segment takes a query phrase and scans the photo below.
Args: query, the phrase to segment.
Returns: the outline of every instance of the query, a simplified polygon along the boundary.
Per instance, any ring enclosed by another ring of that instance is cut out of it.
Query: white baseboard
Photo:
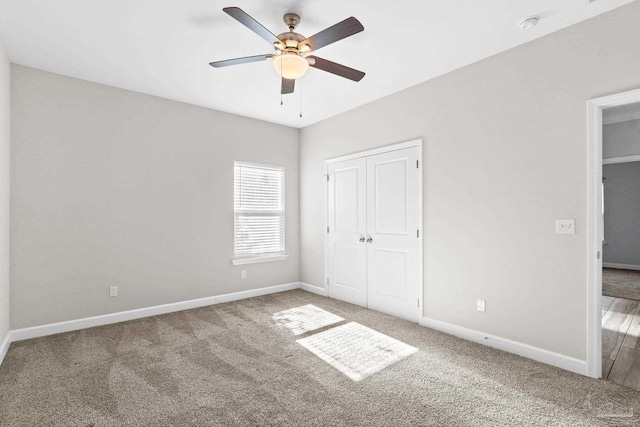
[[[467,340],[538,361],[550,365],[576,373],[583,375],[588,376],[587,365],[586,361],[570,357],[557,353],[549,351],[518,342],[495,336],[486,334],[481,332],[434,319],[423,317],[420,322],[420,325],[452,335]]]
[[[328,296],[328,292],[326,288],[324,288],[302,282],[300,282],[300,289],[319,295],[324,296]]]
[[[636,270],[640,271],[640,265],[623,264],[613,263],[604,263],[603,261],[603,267],[606,268],[621,269],[632,270]]]
[[[270,294],[301,288],[299,281],[287,284],[279,285],[197,299],[149,307],[68,321],[20,329],[12,330],[8,338],[9,342],[17,341],[46,336],[66,332],[127,321],[152,316],[228,302]]]
[[[0,364],[2,363],[12,341],[11,338],[11,331],[9,331],[3,342],[0,345]]]

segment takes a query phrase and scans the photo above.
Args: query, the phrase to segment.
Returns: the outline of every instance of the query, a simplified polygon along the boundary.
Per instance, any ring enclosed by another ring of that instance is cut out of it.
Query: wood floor
[[[607,268],[603,268],[602,273],[602,295],[617,298],[622,298],[634,300],[640,300],[640,271]]]
[[[602,296],[602,350],[603,364],[602,377],[611,381],[640,391],[640,301],[627,299]]]

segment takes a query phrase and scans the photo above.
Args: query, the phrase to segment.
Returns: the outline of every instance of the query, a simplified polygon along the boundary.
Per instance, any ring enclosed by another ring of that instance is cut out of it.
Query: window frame
[[[284,260],[289,256],[286,252],[286,171],[284,166],[278,165],[241,161],[236,160],[233,164],[233,195],[233,257],[231,260],[234,265],[240,265],[265,262],[278,261]],[[236,176],[235,171],[237,166],[261,169],[277,170],[282,172],[282,228],[281,232],[282,236],[282,251],[246,254],[236,254],[236,228],[237,214],[235,202],[236,184]]]

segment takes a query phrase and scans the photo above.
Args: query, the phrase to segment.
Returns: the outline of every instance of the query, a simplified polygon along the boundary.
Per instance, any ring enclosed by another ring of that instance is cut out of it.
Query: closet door
[[[420,283],[419,216],[419,194],[418,147],[413,147],[367,157],[367,273],[368,281],[367,304],[369,308],[413,321],[418,321],[420,310],[418,306]]]
[[[366,229],[366,158],[359,158],[329,165],[328,202],[328,220],[329,232],[328,236],[329,254],[329,296],[338,299],[365,307],[367,303],[367,262],[366,257],[367,253],[365,237]]]

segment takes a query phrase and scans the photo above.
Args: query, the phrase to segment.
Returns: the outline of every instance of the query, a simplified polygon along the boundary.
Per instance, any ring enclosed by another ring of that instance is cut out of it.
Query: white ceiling
[[[0,37],[12,62],[87,80],[299,128],[351,109],[625,4],[633,0],[597,0],[589,5],[587,0],[394,0],[319,0],[261,0],[191,0],[169,1],[143,0],[0,0]],[[285,12],[297,12],[303,20],[295,31],[309,36],[350,16],[358,17],[366,31],[316,51],[318,56],[367,72],[365,79],[357,83],[312,68],[297,84],[295,94],[284,96],[284,106],[280,106],[280,81],[270,62],[254,63],[213,70],[207,63],[211,61],[273,52],[270,45],[221,10],[227,6],[238,6],[276,34],[288,30],[281,19]],[[524,31],[516,25],[531,14],[542,17],[537,27]],[[303,118],[298,117],[301,92]]]

